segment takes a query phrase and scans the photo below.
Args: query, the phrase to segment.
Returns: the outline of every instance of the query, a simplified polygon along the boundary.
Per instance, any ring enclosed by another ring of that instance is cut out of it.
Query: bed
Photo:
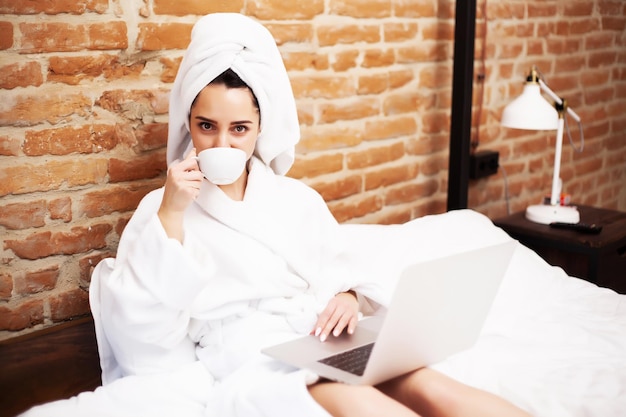
[[[518,244],[508,269],[478,341],[474,347],[446,359],[433,367],[463,382],[498,394],[537,416],[564,417],[623,417],[626,412],[626,296],[567,275],[562,269],[549,265],[528,248]],[[407,264],[511,240],[509,236],[486,217],[471,210],[457,210],[443,214],[426,216],[403,225],[390,226],[345,224],[342,228],[352,243],[349,255],[357,273],[371,275],[373,284],[385,288],[393,288],[389,284]],[[181,375],[174,375],[164,384],[158,381],[145,381],[148,389],[136,396],[135,409],[145,411],[141,395],[152,398],[156,395],[172,396],[173,408],[160,410],[159,416],[176,411],[176,396],[171,393]],[[190,414],[205,414],[197,406]],[[120,385],[117,391],[124,391],[127,387]],[[373,303],[370,307],[374,311],[379,306]],[[268,391],[276,387],[267,383]],[[223,415],[214,411],[207,415]],[[50,415],[54,415],[54,408],[49,408]]]

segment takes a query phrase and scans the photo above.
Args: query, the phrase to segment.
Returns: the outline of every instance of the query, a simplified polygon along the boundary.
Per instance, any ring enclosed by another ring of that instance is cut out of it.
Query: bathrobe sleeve
[[[211,271],[198,271],[196,265],[178,241],[168,238],[156,214],[162,197],[162,190],[156,190],[144,198],[123,233],[112,271],[91,280],[99,285],[99,307],[101,326],[123,375],[149,374],[172,369],[195,360],[194,344],[189,338],[187,329],[190,321],[190,307],[195,296],[204,285]]]

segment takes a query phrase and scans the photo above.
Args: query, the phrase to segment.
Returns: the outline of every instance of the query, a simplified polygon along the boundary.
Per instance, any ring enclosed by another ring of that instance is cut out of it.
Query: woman
[[[65,406],[64,415],[72,415],[70,409],[97,410],[104,415],[132,415],[145,399],[152,398],[149,414],[168,414],[173,409],[180,415],[252,416],[257,415],[357,416],[378,415],[409,416],[528,416],[524,412],[496,396],[470,388],[432,370],[424,368],[386,382],[377,387],[345,385],[321,380],[304,370],[295,370],[259,353],[262,347],[312,332],[322,342],[345,331],[354,331],[360,307],[355,293],[381,301],[380,289],[365,277],[351,274],[338,225],[320,195],[300,182],[283,176],[293,162],[294,146],[299,137],[295,103],[284,66],[271,35],[260,24],[237,14],[212,14],[200,20],[194,28],[190,46],[181,65],[170,99],[170,129],[168,141],[168,171],[165,186],[145,197],[124,232],[116,259],[99,264],[92,279],[91,298],[103,368],[104,387]],[[234,148],[245,152],[245,163],[235,181],[217,185],[206,179],[196,157],[201,152],[217,148]],[[165,391],[155,381],[169,381]],[[98,408],[108,398],[107,407]]]

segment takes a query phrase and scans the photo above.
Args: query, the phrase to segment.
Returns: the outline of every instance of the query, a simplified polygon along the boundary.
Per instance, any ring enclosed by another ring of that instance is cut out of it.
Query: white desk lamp
[[[554,222],[571,223],[578,223],[580,219],[578,210],[571,206],[562,206],[560,202],[561,184],[560,173],[565,111],[580,124],[580,117],[567,106],[567,102],[556,95],[544,82],[539,76],[536,67],[532,67],[522,94],[512,102],[506,106],[503,112],[501,122],[503,126],[517,129],[536,130],[557,130],[550,204],[532,205],[526,208],[526,218],[536,223],[549,224]],[[550,105],[541,95],[542,91],[555,101],[554,106]]]

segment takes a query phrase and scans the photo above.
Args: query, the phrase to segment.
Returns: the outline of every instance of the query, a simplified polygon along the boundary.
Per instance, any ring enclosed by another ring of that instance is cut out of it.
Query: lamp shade
[[[540,85],[534,82],[529,82],[525,84],[522,94],[508,105],[505,108],[502,115],[501,124],[506,127],[530,130],[556,130],[558,126],[558,114],[556,110],[541,94]]]

